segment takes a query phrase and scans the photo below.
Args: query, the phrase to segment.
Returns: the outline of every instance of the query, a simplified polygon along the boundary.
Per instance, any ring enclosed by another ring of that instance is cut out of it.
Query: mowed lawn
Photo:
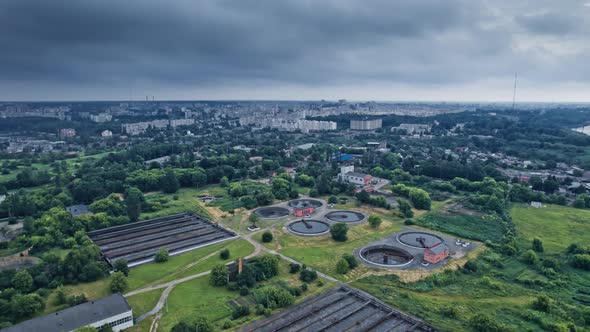
[[[516,227],[517,232],[519,239],[519,244],[526,248],[531,248],[533,238],[540,238],[543,242],[544,248],[547,253],[556,253],[563,252],[570,244],[575,243],[586,246],[590,239],[590,211],[563,206],[553,205],[548,205],[542,208],[535,208],[520,204],[514,206],[511,210],[511,214]]]
[[[164,290],[165,289],[158,289],[138,294],[126,298],[133,310],[133,316],[136,318],[148,312],[154,308]]]
[[[373,229],[366,223],[356,226],[349,227],[347,242],[337,242],[332,239],[330,234],[319,237],[303,237],[294,235],[287,233],[282,233],[277,240],[278,251],[283,254],[301,262],[315,269],[335,277],[339,277],[336,271],[336,264],[343,254],[352,254],[354,250],[363,246],[371,242],[385,237],[403,229],[400,224],[388,221],[384,221],[378,229]]]

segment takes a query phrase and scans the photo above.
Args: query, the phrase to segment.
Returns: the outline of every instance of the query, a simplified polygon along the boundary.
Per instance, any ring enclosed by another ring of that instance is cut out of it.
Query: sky
[[[0,5],[0,101],[64,100],[145,100],[146,96],[160,100],[236,100],[334,100],[338,99],[388,101],[403,100],[426,101],[512,101],[514,77],[518,72],[516,101],[590,102],[590,0],[311,0],[74,0],[1,0]]]

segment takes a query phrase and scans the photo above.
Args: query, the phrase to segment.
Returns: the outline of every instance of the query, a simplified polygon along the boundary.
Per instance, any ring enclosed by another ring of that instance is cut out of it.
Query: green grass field
[[[569,207],[554,205],[548,205],[542,208],[533,208],[526,205],[520,204],[514,206],[511,210],[511,214],[517,230],[517,234],[520,240],[519,245],[529,249],[534,238],[542,239],[546,253],[559,253],[565,250],[570,244],[575,243],[585,246],[590,242],[590,210],[576,209]]]
[[[133,310],[133,316],[136,318],[148,312],[154,308],[160,297],[164,289],[157,289],[132,296],[126,298]]]
[[[343,277],[336,273],[336,264],[339,258],[344,254],[352,254],[355,249],[359,248],[368,243],[383,238],[402,229],[399,223],[384,221],[378,230],[373,229],[366,223],[356,226],[350,227],[348,233],[348,240],[344,242],[337,242],[333,240],[329,234],[321,237],[302,237],[283,232],[279,237],[269,244],[264,244],[273,249],[277,249],[281,253],[297,260],[315,269],[335,277]]]
[[[146,200],[148,203],[165,201],[167,203],[161,204],[160,210],[153,212],[145,212],[141,214],[140,219],[144,220],[147,219],[185,212],[195,212],[206,217],[211,218],[211,216],[208,211],[204,208],[203,203],[199,200],[197,196],[203,193],[205,189],[182,188],[177,191],[179,192],[173,194],[153,193],[146,195]],[[173,198],[177,196],[177,201]]]
[[[129,286],[127,291],[138,289],[153,284],[158,284],[179,278],[185,276],[202,272],[209,270],[212,266],[218,263],[225,263],[231,260],[248,255],[254,251],[253,245],[242,239],[236,239],[223,242],[195,250],[176,256],[171,256],[167,262],[163,263],[153,263],[142,265],[136,268],[131,269],[128,278],[128,282]],[[228,260],[221,260],[217,253],[224,248],[230,249],[230,257]],[[201,260],[198,264],[187,268],[188,264]],[[212,254],[210,258],[202,260],[202,259]]]
[[[416,223],[421,226],[470,239],[482,241],[490,240],[496,242],[502,238],[503,234],[503,227],[498,217],[485,215],[486,216],[456,215],[450,216],[441,214],[437,211],[432,211],[416,219]]]
[[[161,327],[158,331],[168,331],[178,322],[189,317],[200,316],[204,316],[213,322],[216,326],[216,330],[222,330],[221,326],[225,320],[231,319],[231,306],[227,302],[241,298],[241,301],[247,300],[236,292],[229,291],[224,287],[214,287],[209,284],[209,277],[205,276],[177,285],[170,294],[168,301],[168,310],[163,309],[164,314],[161,320]],[[288,265],[285,261],[281,261],[280,275],[261,284],[278,284],[299,285],[302,283],[298,279],[298,274],[288,274]],[[296,299],[296,303],[302,301],[308,297],[335,286],[330,282],[324,281],[324,285],[320,287],[316,282],[309,285],[309,289],[301,296]],[[251,315],[232,321],[232,326],[229,330],[233,331],[235,328],[265,317],[256,315],[251,309]]]

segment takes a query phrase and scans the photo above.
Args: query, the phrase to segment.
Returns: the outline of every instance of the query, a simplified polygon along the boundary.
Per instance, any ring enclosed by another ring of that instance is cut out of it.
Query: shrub
[[[348,227],[346,224],[342,223],[336,223],[330,227],[330,232],[333,239],[338,242],[343,242],[347,240],[347,237]]]
[[[114,293],[120,293],[124,291],[127,287],[128,286],[127,281],[127,280],[122,272],[116,272],[111,275],[111,277],[109,285],[110,290]]]
[[[301,290],[304,292],[308,290],[308,285],[307,283],[303,283],[301,286]]]
[[[249,289],[246,287],[240,287],[240,295],[243,296],[247,296],[249,293]]]
[[[540,253],[544,252],[544,249],[542,240],[535,238],[532,243],[532,248],[535,252],[539,252]]]
[[[293,287],[289,288],[289,293],[294,296],[300,296],[302,293],[302,291],[300,287]]]
[[[350,269],[353,269],[357,267],[359,263],[358,262],[356,258],[353,255],[349,254],[343,254],[342,258],[346,260]]]
[[[156,263],[162,263],[168,261],[169,257],[169,254],[167,249],[163,248],[159,250],[158,251],[155,256],[154,259]]]
[[[336,265],[336,272],[340,274],[346,274],[349,270],[349,266],[347,261],[343,258],[339,260]]]
[[[522,258],[524,262],[530,265],[533,265],[537,263],[538,261],[538,257],[534,250],[528,250],[522,254]]]
[[[338,202],[338,198],[335,196],[330,196],[328,200],[328,203],[331,204],[337,204]]]
[[[552,302],[548,295],[544,293],[540,293],[537,297],[532,303],[532,307],[536,310],[544,312],[549,312],[551,307],[551,302]]]
[[[411,219],[406,219],[404,222],[405,225],[415,225],[415,222]]]
[[[469,323],[476,331],[481,332],[498,332],[505,331],[504,325],[500,323],[486,315],[481,313],[477,313],[470,319]]]
[[[290,263],[289,268],[289,273],[293,274],[297,273],[301,269],[301,265],[294,263]]]
[[[378,216],[374,215],[370,215],[368,219],[369,224],[372,228],[376,229],[379,228],[380,224],[382,223],[382,219]]]
[[[211,285],[216,286],[223,286],[227,284],[228,272],[227,268],[225,265],[221,264],[217,264],[212,268],[210,276],[210,281]]]
[[[478,268],[477,263],[473,262],[475,261],[468,260],[465,264],[463,268],[463,272],[466,273],[473,273],[477,272]]]
[[[239,284],[236,282],[231,281],[233,282],[227,282],[227,289],[230,291],[238,291],[240,288]]]
[[[221,250],[220,254],[220,258],[223,260],[225,260],[229,258],[230,257],[230,253],[229,249],[226,248],[226,249]]]
[[[223,324],[222,323],[222,328],[224,329],[228,329],[232,328],[233,325],[231,321],[229,320],[225,320]]]
[[[231,316],[233,320],[237,319],[241,317],[246,316],[250,314],[250,310],[248,306],[239,306],[235,308],[234,308]]]
[[[262,242],[267,243],[271,242],[273,240],[273,236],[272,232],[268,231],[265,231],[262,235]]]
[[[263,315],[264,313],[265,307],[261,304],[257,304],[255,307],[255,313],[258,315]]]
[[[309,283],[317,279],[317,272],[313,270],[303,269],[300,273],[300,280],[304,282]]]
[[[282,307],[286,307],[290,305],[294,302],[295,298],[290,292],[284,289],[273,286],[268,286],[260,288],[253,291],[254,298],[255,298],[257,303],[262,304],[266,308]]]
[[[588,254],[577,254],[573,256],[572,264],[574,267],[586,270],[590,270],[590,255]]]
[[[123,259],[119,259],[121,260],[117,260],[114,264],[114,268],[116,270],[114,271],[121,272],[126,276],[128,276],[129,272],[129,269],[127,261]]]
[[[264,316],[267,317],[271,316],[272,312],[273,311],[269,308],[268,308],[264,310]]]

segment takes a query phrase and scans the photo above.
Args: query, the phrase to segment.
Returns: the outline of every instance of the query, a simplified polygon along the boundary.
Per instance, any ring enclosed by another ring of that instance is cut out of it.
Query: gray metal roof
[[[88,302],[40,317],[34,318],[0,330],[2,332],[29,332],[33,331],[56,332],[71,331],[108,318],[130,311],[131,309],[127,301],[121,294],[117,293],[97,300]]]
[[[440,243],[428,249],[429,250],[434,254],[438,254],[442,252],[447,249],[447,248],[446,244],[442,243]]]
[[[79,216],[83,215],[92,214],[91,210],[90,212],[87,205],[74,205],[72,206],[66,207],[66,210],[72,214],[72,216]]]
[[[366,177],[368,174],[361,173],[355,172],[349,172],[344,175],[349,176],[350,176],[362,178]]]

